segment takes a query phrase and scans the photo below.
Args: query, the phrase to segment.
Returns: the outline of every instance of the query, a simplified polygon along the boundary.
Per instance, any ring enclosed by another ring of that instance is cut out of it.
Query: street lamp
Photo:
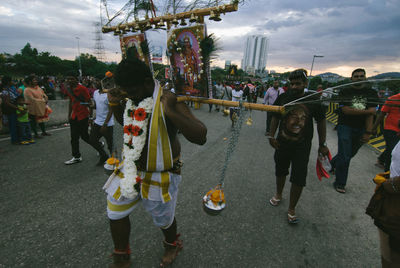
[[[313,55],[313,58],[310,72],[309,76],[311,77],[312,72],[315,58],[322,58],[325,56],[321,55]]]
[[[78,53],[79,69],[79,78],[81,82],[82,80],[82,72],[81,61],[80,54],[81,56],[80,51],[80,47],[79,42],[80,38],[78,37],[74,37],[77,39],[78,49]]]

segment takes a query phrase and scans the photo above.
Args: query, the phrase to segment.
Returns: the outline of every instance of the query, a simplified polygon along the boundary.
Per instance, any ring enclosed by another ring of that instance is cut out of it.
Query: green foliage
[[[202,57],[204,62],[208,62],[211,59],[216,56],[216,52],[220,49],[217,44],[217,40],[215,36],[212,34],[205,36],[205,38],[201,40],[200,44],[201,52]]]
[[[318,85],[323,85],[323,84],[322,80],[320,76],[316,76],[312,78],[311,79],[309,82],[308,89],[313,90],[317,90]]]
[[[218,67],[216,68],[212,70],[211,69],[211,73],[212,81],[221,81],[221,82],[225,80],[226,80],[226,76],[227,74],[226,70],[225,70],[221,68]]]
[[[14,55],[4,54],[0,54],[0,72],[3,74],[7,74],[16,77],[20,77],[34,73],[41,76],[62,76],[69,72],[74,71],[78,74],[79,64],[79,59],[77,58],[73,61],[60,59],[59,57],[51,55],[51,52],[41,52],[39,53],[37,49],[31,47],[30,43],[28,43],[19,51],[21,52]],[[100,78],[104,77],[105,71],[114,71],[116,67],[116,64],[108,64],[103,62],[99,62],[93,55],[87,54],[81,54],[81,62],[83,74]]]

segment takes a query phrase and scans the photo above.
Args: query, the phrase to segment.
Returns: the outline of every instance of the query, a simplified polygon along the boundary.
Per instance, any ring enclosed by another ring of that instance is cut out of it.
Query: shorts
[[[274,157],[275,163],[275,175],[278,177],[287,176],[289,173],[289,168],[291,164],[290,182],[303,187],[306,185],[306,179],[307,175],[309,158],[311,147],[311,143],[301,146],[283,147],[283,144],[281,142],[281,147],[275,151]]]
[[[164,203],[161,201],[156,201],[145,199],[141,199],[140,195],[133,199],[124,198],[119,201],[115,199],[112,195],[108,194],[107,197],[107,215],[109,219],[114,220],[119,220],[129,215],[141,202],[146,211],[150,213],[153,219],[154,224],[158,227],[162,228],[166,228],[170,226],[173,222],[175,215],[175,210],[177,201],[178,189],[178,185],[181,179],[181,176],[177,174],[171,173],[171,183],[174,187],[173,191],[170,191],[171,201]]]

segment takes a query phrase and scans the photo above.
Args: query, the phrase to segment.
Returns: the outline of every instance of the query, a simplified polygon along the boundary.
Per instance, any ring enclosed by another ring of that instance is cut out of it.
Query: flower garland
[[[122,195],[127,198],[133,199],[139,194],[140,188],[140,184],[142,179],[138,176],[135,161],[139,160],[146,141],[148,127],[148,123],[153,107],[153,98],[149,97],[141,101],[137,107],[133,104],[132,100],[128,99],[123,116],[124,124],[123,133],[124,131],[123,144],[124,176],[121,180],[120,186]]]

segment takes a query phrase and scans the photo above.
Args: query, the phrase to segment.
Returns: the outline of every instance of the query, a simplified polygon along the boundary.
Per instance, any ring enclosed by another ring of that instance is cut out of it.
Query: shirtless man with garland
[[[195,117],[185,103],[177,102],[176,95],[169,91],[162,91],[157,81],[153,79],[151,71],[145,63],[135,59],[124,59],[119,64],[115,73],[115,82],[118,88],[111,90],[108,94],[110,105],[117,121],[124,126],[124,161],[114,172],[112,176],[120,178],[106,183],[105,187],[107,194],[107,211],[110,222],[111,235],[114,243],[113,262],[109,267],[129,267],[131,262],[129,245],[130,227],[129,215],[140,201],[144,207],[152,216],[154,224],[160,228],[165,238],[163,242],[165,249],[160,266],[165,266],[172,263],[182,248],[182,241],[178,238],[175,211],[178,187],[181,180],[180,171],[181,163],[179,159],[181,148],[177,135],[178,130],[192,143],[203,145],[206,141],[207,127]],[[131,156],[136,154],[134,148],[138,150],[136,159]],[[136,168],[132,174],[132,166]],[[142,144],[139,140],[142,134]],[[127,161],[131,158],[135,161]]]

